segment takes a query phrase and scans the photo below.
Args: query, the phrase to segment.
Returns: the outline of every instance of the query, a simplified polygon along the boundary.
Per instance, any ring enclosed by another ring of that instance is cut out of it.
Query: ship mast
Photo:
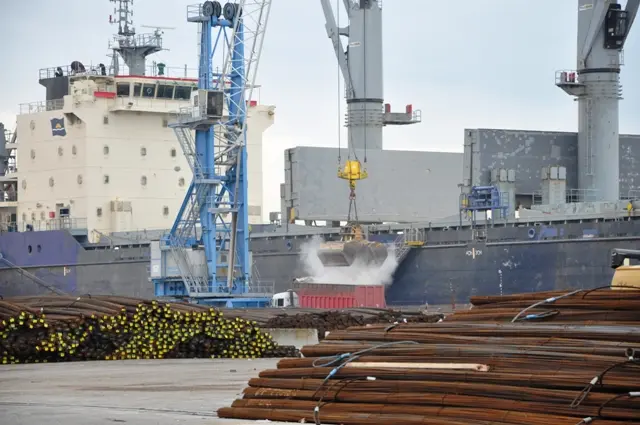
[[[118,25],[118,33],[114,37],[110,44],[110,48],[113,52],[112,58],[111,71],[111,75],[120,75],[120,70],[119,58],[121,56],[129,70],[129,75],[137,75],[144,76],[146,73],[146,57],[162,50],[162,31],[156,31],[152,34],[136,34],[133,24],[133,0],[108,0],[115,4],[113,15],[110,16],[110,23]]]

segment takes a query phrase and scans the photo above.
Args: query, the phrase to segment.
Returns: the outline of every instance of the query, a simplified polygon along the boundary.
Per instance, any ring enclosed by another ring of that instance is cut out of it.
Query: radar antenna
[[[133,24],[133,0],[108,0],[115,4],[113,15],[110,15],[109,19],[110,23],[118,25],[118,33],[113,38],[109,47],[113,52],[112,58],[111,71],[112,75],[118,75],[120,71],[119,57],[121,57],[128,68],[130,75],[145,75],[146,67],[146,57],[162,50],[162,34],[161,27],[153,27],[158,29],[152,34],[136,34]]]

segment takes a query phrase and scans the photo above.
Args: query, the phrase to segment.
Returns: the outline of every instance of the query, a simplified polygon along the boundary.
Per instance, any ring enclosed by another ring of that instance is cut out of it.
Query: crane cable
[[[363,10],[363,33],[361,45],[363,49],[363,62],[364,66],[363,73],[363,96],[365,100],[364,115],[363,119],[364,121],[364,163],[367,164],[367,139],[368,129],[366,123],[368,117],[367,98],[367,67],[368,69],[367,60],[367,23],[367,9],[366,4]],[[368,5],[371,7],[371,4]]]
[[[338,156],[338,161],[339,169],[342,169],[341,156],[341,120],[342,116],[341,109],[341,99],[343,95],[340,85],[342,72],[339,60],[337,64],[338,74],[338,94],[337,98],[338,104],[338,118],[337,122],[338,126],[338,143],[339,147]],[[353,87],[353,83],[349,67],[348,44],[346,51],[341,53],[346,56],[347,67],[345,71],[346,75],[343,76],[345,81],[345,92],[348,100],[354,92]],[[351,131],[348,131],[348,143],[347,162],[351,159],[353,153],[354,160],[359,161],[357,153],[353,144],[353,136]],[[339,33],[340,27],[340,11],[341,7],[340,0],[336,0],[336,14],[338,37],[340,37]],[[350,120],[349,108],[347,107],[348,120]],[[366,156],[366,148],[365,150],[365,158]],[[347,125],[348,128],[351,125]]]
[[[338,141],[338,169],[340,170],[342,166],[341,161],[341,127],[340,123],[341,117],[341,74],[340,63],[338,60],[337,65],[337,89],[338,93],[337,100],[337,111],[338,117],[337,121]],[[340,7],[339,0],[336,0],[337,26],[339,32],[340,22]]]

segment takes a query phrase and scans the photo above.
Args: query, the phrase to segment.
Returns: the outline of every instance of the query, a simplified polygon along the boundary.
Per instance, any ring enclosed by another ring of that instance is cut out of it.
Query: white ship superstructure
[[[191,94],[197,87],[197,80],[188,78],[173,78],[165,76],[102,75],[101,70],[75,73],[61,66],[41,71],[41,83],[47,87],[49,99],[57,83],[68,80],[68,93],[61,98],[23,105],[17,120],[17,155],[19,159],[18,177],[17,218],[20,227],[38,230],[62,228],[87,229],[92,240],[111,233],[170,228],[191,179],[189,167],[175,134],[169,126],[180,109],[191,106]],[[249,109],[250,119],[248,127],[248,155],[249,179],[255,183],[249,186],[249,219],[251,224],[262,223],[263,198],[262,183],[262,133],[273,124],[275,107],[260,105],[253,101]]]

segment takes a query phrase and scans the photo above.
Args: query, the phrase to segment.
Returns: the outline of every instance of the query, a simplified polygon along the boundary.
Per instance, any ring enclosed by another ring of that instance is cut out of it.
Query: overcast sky
[[[423,122],[419,125],[385,130],[384,147],[389,149],[453,151],[462,152],[463,128],[501,128],[576,131],[578,110],[571,98],[554,85],[554,71],[575,68],[577,0],[387,0],[383,2],[385,100],[400,109],[409,102],[422,111]],[[276,105],[276,124],[265,134],[264,157],[265,211],[279,210],[279,184],[283,179],[283,150],[297,145],[336,146],[338,88],[336,59],[324,28],[324,18],[319,0],[274,0],[258,76],[261,102]],[[69,63],[74,60],[90,63],[107,62],[107,41],[116,28],[107,24],[114,5],[107,0],[2,0],[0,6],[4,22],[0,29],[1,68],[0,121],[12,128],[20,104],[44,99],[44,89],[37,82],[39,69]],[[165,32],[164,45],[168,49],[155,57],[169,66],[196,66],[196,25],[186,22],[186,5],[197,2],[191,0],[136,0],[134,24],[175,27]],[[640,133],[640,30],[634,28],[626,46],[622,80],[625,99],[621,102],[620,129],[622,133]]]

